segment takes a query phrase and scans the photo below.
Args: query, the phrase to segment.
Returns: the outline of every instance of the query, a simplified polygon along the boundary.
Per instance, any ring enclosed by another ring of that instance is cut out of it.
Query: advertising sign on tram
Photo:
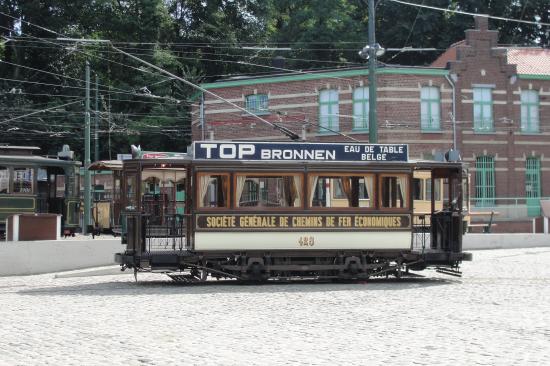
[[[272,143],[258,142],[224,142],[204,141],[193,143],[194,159],[217,160],[280,161],[320,161],[343,162],[408,162],[408,144],[371,144],[353,143],[349,144],[339,143],[282,143],[276,142]]]

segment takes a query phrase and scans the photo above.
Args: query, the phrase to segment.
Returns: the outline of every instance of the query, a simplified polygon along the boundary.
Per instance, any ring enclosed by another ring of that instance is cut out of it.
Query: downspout
[[[456,142],[456,94],[455,85],[451,78],[447,75],[445,75],[445,79],[447,80],[450,85],[452,89],[452,115],[453,135],[453,150],[457,151]]]

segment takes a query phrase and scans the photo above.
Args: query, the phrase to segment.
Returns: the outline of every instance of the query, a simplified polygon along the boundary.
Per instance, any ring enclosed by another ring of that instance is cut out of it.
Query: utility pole
[[[377,125],[376,98],[376,54],[377,50],[375,40],[375,7],[374,0],[368,0],[368,20],[369,60],[369,72],[368,76],[369,84],[369,143],[378,143]]]
[[[84,219],[82,231],[84,235],[88,234],[88,226],[90,222],[91,202],[91,180],[89,168],[91,162],[90,159],[90,67],[88,59],[86,62],[85,78],[86,82],[85,103],[85,148],[84,171]]]
[[[95,121],[94,136],[94,161],[98,161],[99,159],[99,140],[98,136],[99,116],[99,103],[98,82],[98,76],[99,75],[95,74],[95,116],[94,123]]]

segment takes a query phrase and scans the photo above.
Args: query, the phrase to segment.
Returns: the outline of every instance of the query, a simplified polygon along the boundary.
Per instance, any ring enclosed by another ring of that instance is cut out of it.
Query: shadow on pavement
[[[367,281],[325,282],[308,281],[280,282],[271,281],[263,284],[253,284],[243,283],[232,280],[210,281],[199,283],[182,283],[169,280],[150,280],[134,282],[126,282],[118,281],[84,284],[37,287],[17,291],[18,294],[36,296],[55,296],[59,295],[78,296],[84,295],[93,296],[177,295],[184,294],[198,295],[205,294],[260,293],[289,293],[355,291],[392,291],[418,289],[436,286],[459,284],[462,280],[456,279],[428,278],[405,278],[403,279],[374,279]]]

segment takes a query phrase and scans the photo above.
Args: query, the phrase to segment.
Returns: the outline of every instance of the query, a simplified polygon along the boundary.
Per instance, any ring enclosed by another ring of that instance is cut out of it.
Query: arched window
[[[331,133],[331,131],[339,131],[339,121],[338,90],[334,89],[329,89],[325,90],[321,90],[319,94],[319,133]]]
[[[369,126],[369,91],[367,87],[359,87],[354,90],[353,95],[353,130],[368,130]]]
[[[421,130],[426,132],[433,131],[438,131],[441,129],[440,118],[440,93],[439,88],[435,87],[422,87],[421,92]]]

